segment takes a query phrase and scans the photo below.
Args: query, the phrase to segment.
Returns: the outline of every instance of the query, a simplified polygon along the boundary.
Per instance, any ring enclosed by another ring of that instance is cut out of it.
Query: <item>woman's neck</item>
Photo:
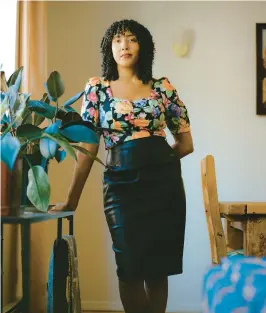
[[[133,82],[139,80],[133,68],[120,68],[118,67],[119,80],[125,82]]]

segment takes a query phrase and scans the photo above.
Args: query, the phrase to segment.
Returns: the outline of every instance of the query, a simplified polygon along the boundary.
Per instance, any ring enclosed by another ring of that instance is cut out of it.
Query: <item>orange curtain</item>
[[[32,99],[40,98],[44,90],[43,83],[47,78],[47,2],[43,1],[18,1],[17,16],[17,29],[16,52],[16,68],[24,65],[22,91],[32,93]]]
[[[17,1],[17,27],[16,50],[16,68],[24,66],[21,90],[27,93],[31,93],[31,99],[40,99],[45,91],[43,84],[47,79],[47,2],[43,1]],[[46,290],[48,262],[49,256],[45,252],[47,243],[46,236],[49,230],[44,222],[31,225],[30,260],[30,280],[31,286],[30,297],[31,295],[30,313],[46,313]],[[20,288],[21,281],[17,286]]]

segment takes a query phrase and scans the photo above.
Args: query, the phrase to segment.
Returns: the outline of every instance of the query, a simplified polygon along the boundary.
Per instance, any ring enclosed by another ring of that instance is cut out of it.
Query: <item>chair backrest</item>
[[[222,222],[220,215],[217,189],[215,169],[215,164],[214,159],[212,155],[207,155],[201,162],[201,167],[202,187],[203,197],[208,228],[210,243],[212,259],[212,263],[216,264],[220,263],[221,259],[227,255],[226,242]]]

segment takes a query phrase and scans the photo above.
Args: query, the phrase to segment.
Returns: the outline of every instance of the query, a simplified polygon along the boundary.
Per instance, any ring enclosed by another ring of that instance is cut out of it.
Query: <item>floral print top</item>
[[[110,149],[115,145],[121,142],[150,136],[154,135],[159,136],[166,136],[164,129],[167,125],[173,135],[190,131],[190,123],[186,107],[180,99],[176,90],[170,83],[167,78],[153,79],[150,97],[132,101],[115,98],[113,97],[109,82],[99,77],[94,77],[89,79],[85,87],[81,112],[82,119],[90,122],[95,126],[102,130],[106,149]]]

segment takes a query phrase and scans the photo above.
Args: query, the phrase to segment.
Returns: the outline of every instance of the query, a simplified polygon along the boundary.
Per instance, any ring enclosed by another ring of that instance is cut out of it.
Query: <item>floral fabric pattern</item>
[[[203,281],[203,313],[266,313],[266,258],[244,257],[239,256],[235,257],[222,259],[221,265],[213,266],[205,273]]]
[[[81,112],[82,119],[90,122],[95,126],[101,129],[104,137],[106,149],[110,148],[122,141],[126,141],[155,135],[160,136],[166,136],[164,129],[167,125],[173,135],[190,131],[190,122],[186,107],[180,99],[176,90],[171,84],[167,78],[155,79],[152,80],[152,88],[150,97],[140,99],[132,101],[115,98],[113,97],[109,82],[99,77],[93,77],[88,82],[85,87]]]

